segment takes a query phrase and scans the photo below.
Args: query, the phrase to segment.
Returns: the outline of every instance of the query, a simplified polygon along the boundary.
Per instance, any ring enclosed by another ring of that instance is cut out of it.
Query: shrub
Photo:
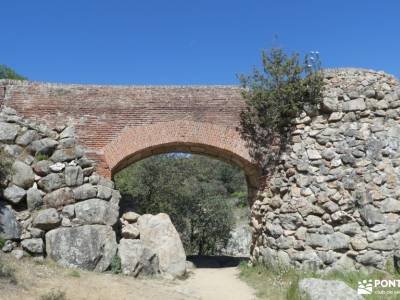
[[[268,52],[262,51],[262,59],[263,71],[254,69],[253,74],[246,76],[241,74],[240,79],[243,89],[243,95],[246,100],[247,107],[241,114],[241,134],[249,143],[253,157],[260,165],[265,173],[270,165],[276,161],[285,145],[291,129],[291,121],[305,111],[311,113],[317,109],[322,97],[323,79],[318,51],[304,57],[304,62],[300,62],[300,56],[296,53],[289,56],[281,49],[274,48]]]
[[[15,274],[15,270],[7,265],[5,264],[0,260],[0,279],[8,279],[12,284],[16,284],[17,282],[17,280]]]
[[[41,296],[40,295],[40,300],[66,300],[66,294],[64,291],[52,289],[51,291]]]
[[[248,202],[248,197],[247,193],[242,191],[237,191],[239,192],[234,192],[232,195],[232,197],[236,198],[238,200],[235,202],[235,206],[243,208],[244,207],[248,207],[249,203]]]
[[[6,241],[0,237],[0,248],[3,248],[5,244]]]
[[[111,261],[110,268],[112,273],[117,274],[122,273],[121,260],[118,254],[115,254]]]
[[[26,80],[27,78],[18,74],[14,70],[7,66],[3,64],[0,64],[0,79],[7,79],[22,80]]]

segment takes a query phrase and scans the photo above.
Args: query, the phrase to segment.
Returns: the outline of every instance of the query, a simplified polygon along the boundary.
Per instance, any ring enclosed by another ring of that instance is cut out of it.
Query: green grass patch
[[[51,291],[47,293],[40,296],[40,300],[66,300],[66,294],[64,291],[52,289]]]
[[[293,270],[273,270],[261,264],[253,266],[249,266],[244,262],[239,265],[240,273],[240,278],[243,280],[255,289],[257,297],[264,299],[268,299],[281,300],[288,299],[287,294],[295,294],[297,290],[293,290],[293,283],[297,283],[299,279],[298,274]],[[297,299],[292,297],[291,299]]]
[[[6,241],[4,239],[0,238],[0,248],[3,248],[5,244]]]
[[[336,271],[324,274],[309,272],[304,272],[292,268],[288,269],[273,270],[263,265],[249,266],[244,262],[239,266],[240,272],[240,278],[254,288],[257,292],[257,296],[261,299],[288,300],[300,300],[298,284],[301,279],[308,278],[319,278],[329,280],[337,280],[342,281],[354,289],[357,289],[358,282],[367,279],[377,280],[388,279],[400,279],[400,275],[383,271],[376,270],[370,273],[366,273],[358,271],[344,272]],[[400,298],[400,294],[387,294],[383,295],[378,294],[364,295],[364,299],[373,300],[383,299],[394,300]],[[392,290],[396,293],[396,288]]]
[[[39,154],[38,152],[35,156],[35,158],[37,161],[48,160],[49,158],[49,156],[45,154],[39,152]]]
[[[73,270],[67,274],[70,275],[68,276],[79,278],[81,277],[79,272],[77,270]]]

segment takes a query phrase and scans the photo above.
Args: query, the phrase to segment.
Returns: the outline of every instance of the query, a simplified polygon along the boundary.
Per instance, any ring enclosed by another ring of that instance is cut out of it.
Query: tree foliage
[[[11,68],[3,64],[0,64],[0,79],[7,79],[22,80],[26,80],[27,78],[19,74]]]
[[[244,175],[240,169],[216,160],[201,156],[193,155],[182,155],[171,154],[154,156],[134,164],[114,176],[117,186],[123,196],[121,206],[123,210],[132,209],[139,213],[154,213],[164,212],[169,214],[182,239],[187,254],[216,254],[217,250],[224,247],[229,238],[233,223],[232,207],[233,208],[232,194],[240,194],[246,192],[246,185]]]
[[[262,51],[262,70],[254,69],[252,74],[248,76],[242,75],[240,79],[243,88],[243,95],[247,103],[247,108],[241,113],[241,133],[249,143],[254,157],[260,164],[264,171],[274,162],[285,145],[291,129],[291,121],[295,118],[300,116],[303,112],[312,113],[317,109],[322,97],[323,79],[318,51],[304,57],[304,61],[300,62],[300,55],[296,53],[289,56],[282,49],[274,48],[269,51]]]

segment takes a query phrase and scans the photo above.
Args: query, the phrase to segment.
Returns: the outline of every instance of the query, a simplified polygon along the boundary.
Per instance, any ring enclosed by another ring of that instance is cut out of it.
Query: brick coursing
[[[152,138],[152,146],[156,146],[157,138],[162,144],[165,139],[170,143],[175,142],[176,147],[170,150],[178,150],[179,135],[182,131],[182,126],[197,124],[192,128],[186,128],[187,133],[192,130],[190,136],[192,140],[196,135],[196,143],[214,145],[230,152],[241,161],[249,162],[248,151],[244,149],[242,141],[238,144],[239,136],[235,128],[239,126],[239,115],[245,104],[241,96],[240,88],[232,86],[190,86],[186,87],[176,86],[108,86],[51,84],[22,81],[2,80],[0,84],[7,87],[7,95],[4,101],[5,105],[14,109],[23,116],[42,121],[51,126],[68,123],[76,128],[77,141],[87,149],[89,157],[98,161],[98,173],[111,177],[113,168],[121,161],[116,162],[109,156],[113,163],[110,167],[103,150],[112,148],[116,151],[124,154],[117,157],[122,159],[134,153],[127,153],[145,147],[146,139]],[[202,129],[201,134],[195,135],[199,124],[209,124],[208,131],[200,125]],[[121,139],[121,134],[128,128],[131,134]],[[153,124],[164,123],[169,125],[158,125],[159,129],[154,128]],[[125,149],[124,143],[128,143],[131,148]],[[137,147],[133,150],[132,143],[136,143]],[[162,135],[156,132],[163,129]]]

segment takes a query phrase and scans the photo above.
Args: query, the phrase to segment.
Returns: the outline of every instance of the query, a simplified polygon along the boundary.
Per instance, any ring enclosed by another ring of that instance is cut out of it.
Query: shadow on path
[[[250,259],[247,257],[243,257],[221,256],[189,256],[188,255],[187,260],[192,262],[196,267],[197,268],[222,268],[235,267],[239,265],[242,261],[246,262]]]

